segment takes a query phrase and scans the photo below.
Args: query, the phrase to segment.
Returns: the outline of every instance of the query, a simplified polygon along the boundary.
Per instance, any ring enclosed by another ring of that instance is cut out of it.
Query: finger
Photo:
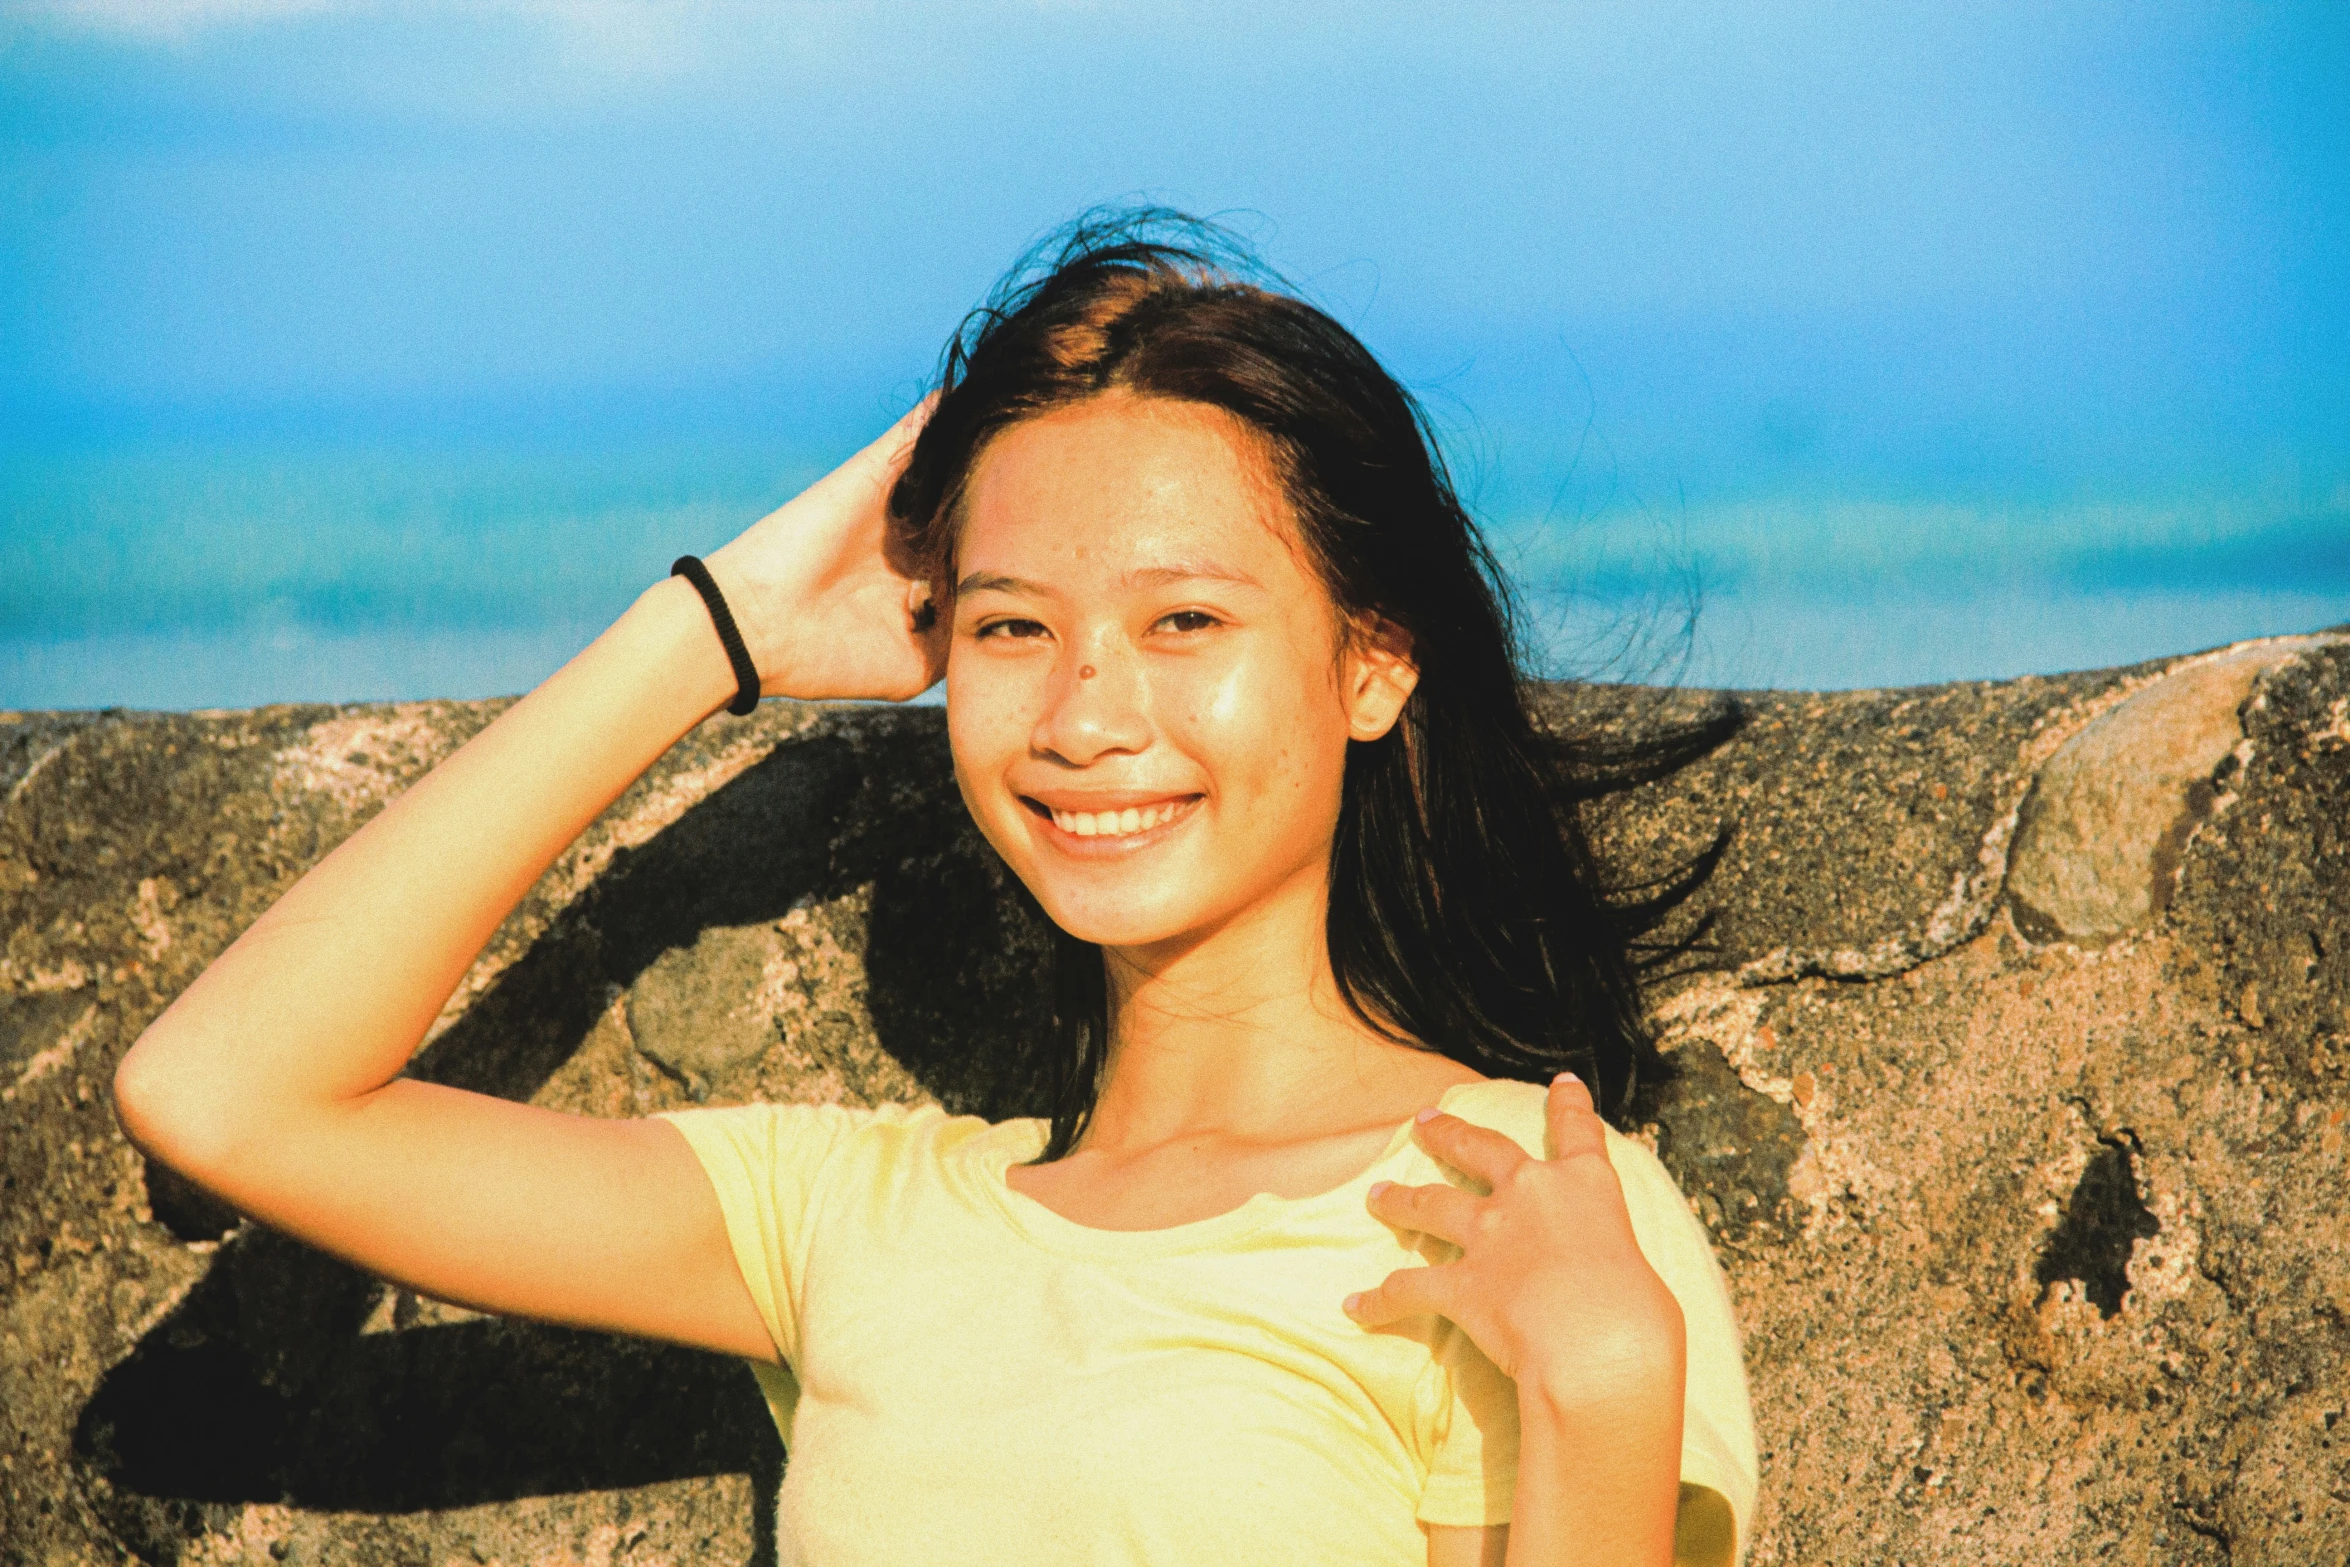
[[[1546,1105],[1550,1158],[1557,1159],[1605,1152],[1605,1127],[1597,1113],[1589,1088],[1572,1073],[1560,1073],[1551,1084]]]
[[[917,435],[927,422],[939,402],[940,393],[934,388],[896,419],[880,439],[873,444],[888,449],[896,443]]]
[[[889,453],[893,469],[902,465],[911,452],[914,443],[935,410],[941,395],[934,389],[897,420],[876,444]]]
[[[910,458],[918,435],[936,403],[935,393],[904,414],[818,484],[837,482],[845,484],[853,482],[871,487],[877,493],[885,494]]]
[[[1422,1232],[1463,1246],[1472,1232],[1480,1199],[1451,1185],[1405,1185],[1380,1181],[1369,1190],[1367,1205],[1374,1216],[1400,1229]]]
[[[1377,1327],[1429,1312],[1442,1313],[1444,1304],[1450,1297],[1454,1279],[1454,1264],[1406,1267],[1395,1271],[1377,1288],[1349,1296],[1343,1304],[1349,1316],[1364,1327]]]
[[[1415,1129],[1422,1146],[1436,1158],[1492,1189],[1527,1157],[1525,1151],[1506,1135],[1430,1108],[1421,1112]]]

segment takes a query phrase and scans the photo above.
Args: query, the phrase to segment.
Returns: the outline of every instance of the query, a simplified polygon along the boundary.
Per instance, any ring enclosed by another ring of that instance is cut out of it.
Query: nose
[[[1128,650],[1109,645],[1106,640],[1070,650],[1057,659],[1043,708],[1031,738],[1031,749],[1081,768],[1107,755],[1140,753],[1149,744],[1151,733],[1147,685],[1137,659]]]

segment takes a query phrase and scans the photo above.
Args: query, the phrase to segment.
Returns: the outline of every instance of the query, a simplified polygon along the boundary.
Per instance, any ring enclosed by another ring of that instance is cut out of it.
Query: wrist
[[[689,713],[688,728],[727,706],[739,690],[735,670],[704,602],[692,584],[683,577],[670,576],[648,587],[606,635],[627,643],[634,664],[644,677],[659,684],[679,712]]]
[[[759,668],[748,650],[725,593],[706,563],[694,555],[684,555],[673,564],[671,577],[681,577],[693,586],[704,605],[713,630],[727,656],[737,686],[736,697],[728,704],[727,711],[734,716],[747,716],[756,706],[763,691]]]
[[[776,682],[790,663],[790,651],[780,643],[779,634],[791,625],[790,617],[776,615],[756,582],[743,570],[737,556],[738,539],[702,558],[703,566],[729,610],[739,636],[764,689],[777,689]],[[703,622],[714,644],[719,640],[711,616],[705,612]],[[720,657],[726,656],[721,645]]]
[[[1669,1322],[1623,1322],[1610,1334],[1583,1337],[1553,1353],[1520,1366],[1517,1379],[1522,1408],[1559,1422],[1616,1421],[1633,1411],[1664,1407],[1678,1411],[1686,1389],[1685,1346],[1678,1318]]]

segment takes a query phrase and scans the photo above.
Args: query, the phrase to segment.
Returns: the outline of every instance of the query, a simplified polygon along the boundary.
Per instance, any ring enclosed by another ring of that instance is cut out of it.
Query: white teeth
[[[1056,810],[1051,812],[1052,819],[1060,828],[1079,837],[1126,836],[1172,821],[1179,806],[1173,801],[1145,808],[1134,807],[1097,813]]]

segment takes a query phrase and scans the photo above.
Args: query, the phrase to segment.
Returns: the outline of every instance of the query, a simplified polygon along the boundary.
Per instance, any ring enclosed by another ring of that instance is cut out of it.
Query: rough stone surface
[[[1715,713],[1743,726],[1686,767],[1593,804],[1598,839],[1630,892],[1711,850],[1711,875],[1661,926],[1653,998],[1677,1072],[1636,1113],[1716,1238],[1746,1329],[1764,1460],[1756,1562],[2350,1561],[2350,1187],[2350,642],[2304,642],[2059,678],[1831,695],[1555,691],[1547,715],[1605,740]],[[742,1369],[714,1357],[470,1314],[386,1287],[219,1210],[126,1146],[104,1092],[113,1062],[162,1007],[303,869],[495,714],[495,703],[209,713],[0,715],[0,1552],[6,1562],[768,1562],[780,1451]],[[587,1115],[632,1115],[697,1101],[935,1099],[987,1115],[1013,1114],[1043,1011],[1044,930],[956,806],[936,712],[775,705],[697,730],[591,829],[497,934],[411,1070]],[[2078,805],[2150,798],[2123,853]]]
[[[2327,639],[2295,637],[2266,640],[2191,660],[2131,695],[2068,741],[2040,771],[2024,807],[2006,887],[2019,925],[2037,937],[2099,944],[2144,925],[2166,905],[2175,887],[2179,850],[2215,799],[2214,773],[2244,738],[2238,715],[2259,674]]]

